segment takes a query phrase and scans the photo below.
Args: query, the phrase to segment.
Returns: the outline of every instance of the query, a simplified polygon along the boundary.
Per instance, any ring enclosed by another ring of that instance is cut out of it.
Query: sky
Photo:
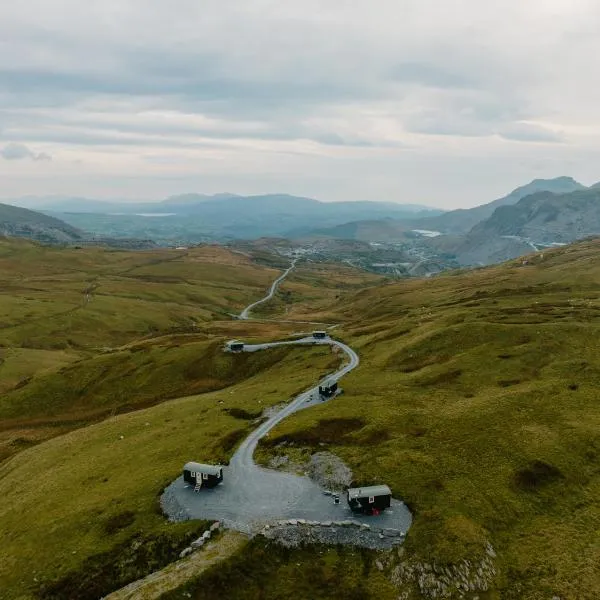
[[[0,3],[0,195],[5,198],[49,194],[137,200],[158,199],[185,192],[254,194],[284,192],[328,201],[377,200],[452,208],[474,206],[503,195],[534,178],[569,175],[588,185],[600,180],[600,4],[595,0],[242,0],[21,0]]]

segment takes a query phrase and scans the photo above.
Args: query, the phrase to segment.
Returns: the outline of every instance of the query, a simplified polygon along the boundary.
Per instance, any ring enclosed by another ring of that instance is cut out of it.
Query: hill
[[[56,243],[72,242],[84,238],[83,232],[58,219],[38,212],[6,204],[0,204],[0,235],[30,238],[38,241]]]
[[[19,239],[0,239],[0,277],[5,283],[0,293],[0,460],[58,434],[119,413],[133,410],[176,397],[225,387],[250,374],[244,369],[229,371],[219,357],[219,344],[238,335],[269,337],[289,334],[294,324],[246,323],[232,321],[230,312],[238,312],[254,299],[261,296],[289,259],[272,255],[269,266],[253,263],[252,253],[261,258],[268,253],[250,248],[246,255],[217,246],[206,246],[186,250],[118,251],[101,248],[59,248],[42,246]],[[310,321],[320,305],[380,278],[351,268],[324,264],[305,266],[302,278],[276,306],[293,309]],[[306,318],[307,300],[312,310]]]
[[[423,229],[435,230],[447,234],[464,234],[471,230],[475,225],[491,216],[497,208],[515,204],[525,197],[540,192],[550,192],[556,194],[564,194],[585,189],[587,188],[570,177],[561,176],[553,179],[536,179],[525,185],[517,188],[507,195],[488,203],[469,209],[461,209],[450,211],[439,216],[419,220],[417,226]]]
[[[600,190],[593,188],[560,195],[547,192],[540,192],[523,198],[516,205],[498,207],[490,218],[478,224],[451,248],[460,264],[488,264],[513,258],[541,248],[569,243],[589,236],[600,236]]]
[[[278,425],[260,447],[261,461],[284,456],[302,468],[315,451],[332,450],[352,468],[355,483],[384,482],[412,508],[415,519],[402,551],[389,554],[318,547],[283,550],[259,539],[169,597],[176,598],[334,597],[396,599],[433,598],[439,573],[476,571],[484,560],[495,568],[490,590],[464,591],[462,580],[454,596],[532,600],[560,597],[595,600],[600,592],[598,530],[600,481],[599,412],[596,394],[600,379],[599,241],[587,241],[495,267],[392,283],[359,280],[359,272],[334,265],[310,265],[281,284],[271,313],[299,319],[306,315],[340,324],[334,333],[359,351],[362,364],[343,381],[344,393],[333,401],[296,414]],[[192,522],[169,527],[157,512],[157,496],[190,456],[203,461],[226,460],[261,409],[286,399],[329,369],[339,358],[322,349],[267,352],[261,357],[222,358],[211,345],[231,337],[262,339],[299,330],[297,325],[218,321],[219,310],[226,312],[227,294],[251,295],[274,270],[254,265],[242,254],[225,251],[209,270],[207,249],[197,249],[166,263],[167,250],[154,255],[154,264],[136,265],[138,253],[83,254],[91,266],[106,272],[108,256],[118,255],[113,268],[153,277],[155,285],[136,288],[163,300],[181,297],[181,283],[164,278],[170,272],[191,277],[196,266],[214,286],[207,305],[220,306],[196,334],[150,337],[104,355],[94,352],[62,373],[54,367],[4,396],[3,417],[45,418],[53,390],[65,389],[59,409],[74,415],[87,406],[101,409],[134,396],[149,407],[114,416],[19,452],[0,466],[1,580],[10,598],[80,597],[68,592],[84,580],[92,599],[145,572],[143,565],[160,565],[176,556],[199,525]],[[234,274],[247,283],[237,292],[224,261],[240,261]],[[196,388],[214,374],[227,388]],[[289,310],[288,296],[298,301],[299,311]],[[180,393],[197,395],[166,400]],[[111,323],[106,339],[117,332]]]
[[[600,416],[595,390],[600,383],[600,305],[598,301],[600,241],[590,241],[532,256],[524,267],[519,261],[490,268],[386,285],[358,293],[354,300],[339,307],[338,316],[346,322],[336,333],[360,352],[361,366],[344,381],[344,395],[339,401],[293,417],[281,424],[263,446],[263,461],[285,454],[300,462],[317,450],[327,449],[341,456],[353,468],[355,483],[384,482],[415,511],[415,520],[404,554],[389,567],[403,563],[405,588],[411,598],[420,598],[417,581],[408,575],[426,563],[446,567],[466,560],[473,564],[485,556],[485,543],[493,544],[497,572],[491,597],[515,599],[567,598],[592,599],[600,594],[600,580],[595,566],[600,559],[597,535],[600,512],[600,451],[597,434]],[[274,576],[285,577],[283,566]]]
[[[438,232],[448,235],[460,235],[468,233],[474,226],[490,217],[498,207],[514,205],[526,196],[544,191],[556,194],[563,194],[587,189],[570,177],[558,177],[553,179],[537,179],[523,186],[517,188],[507,195],[491,202],[469,209],[459,209],[446,212],[441,214],[422,217],[418,215],[408,221],[400,217],[391,217],[384,220],[378,220],[374,217],[364,220],[350,222],[329,228],[316,228],[309,234],[318,237],[328,237],[374,241],[390,242],[403,240],[407,234],[414,230],[421,230]]]
[[[600,234],[600,204],[597,187],[586,188],[569,177],[560,177],[552,180],[536,180],[515,190],[505,197],[472,209],[451,211],[438,216],[410,221],[392,219],[351,222],[331,228],[315,229],[311,235],[311,239],[346,239],[393,244],[406,252],[428,260],[442,269],[459,265],[482,265],[498,263],[527,254],[538,249]]]

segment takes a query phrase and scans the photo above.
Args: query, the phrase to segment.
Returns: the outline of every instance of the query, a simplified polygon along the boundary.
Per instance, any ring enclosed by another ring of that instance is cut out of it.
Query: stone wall
[[[266,525],[259,534],[286,547],[295,547],[305,544],[352,545],[377,550],[390,549],[401,544],[405,538],[405,532],[394,529],[376,529],[365,523],[358,523],[351,521],[307,521],[303,519],[291,519],[278,522],[272,525]]]

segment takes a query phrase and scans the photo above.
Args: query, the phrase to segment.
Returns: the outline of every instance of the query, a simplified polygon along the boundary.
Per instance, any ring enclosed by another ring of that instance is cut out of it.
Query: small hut
[[[328,336],[327,332],[325,331],[313,331],[312,336],[315,339],[326,339]]]
[[[239,352],[243,351],[244,347],[244,343],[236,340],[233,340],[229,342],[228,341],[227,346],[228,350],[232,352]]]
[[[323,385],[319,385],[319,395],[324,399],[333,397],[338,391],[338,385],[337,381],[327,381]]]
[[[203,487],[210,488],[214,487],[223,481],[223,471],[221,466],[204,464],[193,462],[189,462],[184,465],[183,472],[183,478],[185,482],[195,486],[197,488]]]
[[[365,514],[376,514],[390,507],[391,501],[391,489],[386,485],[378,485],[359,488],[349,488],[347,491],[347,497],[348,503],[352,511]]]

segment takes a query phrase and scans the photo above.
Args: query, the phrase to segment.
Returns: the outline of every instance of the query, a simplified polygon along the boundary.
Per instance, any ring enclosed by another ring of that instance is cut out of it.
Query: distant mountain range
[[[98,245],[118,248],[141,249],[156,247],[155,243],[151,240],[145,239],[119,238],[113,238],[109,236],[98,236],[90,234],[59,219],[40,212],[6,204],[0,203],[0,236],[26,238],[47,244],[88,245]]]
[[[407,220],[442,214],[440,210],[412,204],[406,205],[388,202],[322,202],[313,199],[282,194],[247,196],[224,194],[209,196],[198,194],[185,194],[154,203],[108,202],[78,198],[49,197],[45,198],[26,197],[12,200],[17,204],[35,206],[46,213],[61,218],[75,227],[89,231],[96,235],[119,237],[151,238],[163,244],[252,239],[263,237],[296,237],[304,235],[318,227],[329,227],[352,221],[391,218]]]
[[[350,240],[374,244],[378,255],[399,257],[403,253],[402,265],[388,261],[391,269],[415,272],[413,264],[443,265],[447,268],[458,265],[484,265],[502,261],[545,247],[567,243],[589,236],[600,235],[600,184],[587,188],[570,177],[559,177],[552,179],[537,179],[501,198],[474,208],[444,212],[419,205],[378,202],[345,202],[327,203],[308,198],[279,194],[244,196],[224,193],[215,195],[185,194],[154,203],[108,202],[78,198],[51,197],[45,198],[22,198],[14,201],[44,207],[45,214],[7,205],[0,205],[0,234],[25,236],[42,241],[66,242],[70,241],[118,243],[130,242],[130,247],[144,247],[143,244],[182,245],[204,242],[268,238],[288,238],[301,245],[318,245],[336,250],[340,245],[322,246],[328,240]],[[347,261],[347,250],[353,246],[344,245],[344,257]]]
[[[453,210],[439,215],[406,221],[402,219],[368,220],[347,223],[330,228],[317,228],[309,236],[315,239],[344,237],[359,240],[426,248],[449,260],[465,266],[490,264],[510,259],[544,247],[566,243],[590,236],[600,235],[600,183],[588,188],[569,177],[560,177],[553,179],[537,179],[492,202],[470,209]]]

